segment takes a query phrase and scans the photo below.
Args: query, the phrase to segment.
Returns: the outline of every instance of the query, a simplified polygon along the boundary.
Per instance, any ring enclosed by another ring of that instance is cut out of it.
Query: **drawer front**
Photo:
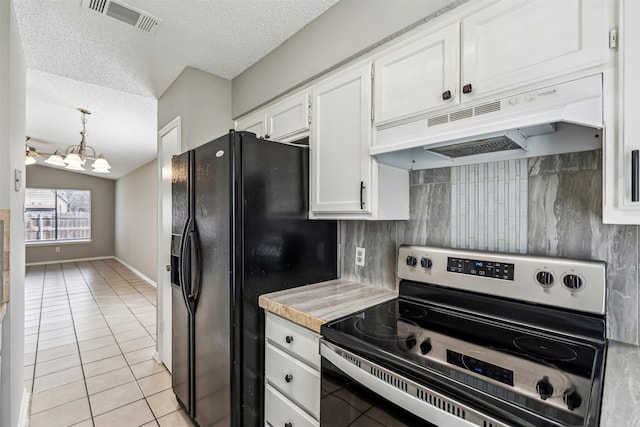
[[[295,324],[274,314],[266,312],[266,337],[268,341],[284,350],[307,363],[319,371],[320,368],[319,339],[319,335],[310,330]]]
[[[278,427],[319,427],[319,422],[311,417],[293,403],[268,384],[265,386],[265,426]]]
[[[312,415],[318,418],[320,411],[320,376],[319,371],[313,369],[274,346],[267,343],[265,354],[265,375],[267,382],[277,389],[288,398],[305,409]]]

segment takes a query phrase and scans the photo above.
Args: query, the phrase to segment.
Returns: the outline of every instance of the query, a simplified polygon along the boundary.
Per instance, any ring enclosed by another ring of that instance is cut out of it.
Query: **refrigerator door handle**
[[[180,279],[183,298],[190,312],[191,310],[188,296],[191,292],[191,251],[190,252],[191,228],[192,220],[190,217],[186,222],[183,234],[181,251],[180,252],[180,268],[179,277]]]
[[[193,301],[196,305],[200,293],[201,285],[201,252],[200,243],[197,231],[194,230],[189,233],[190,241],[190,255],[191,281],[190,292],[188,296],[190,301]]]

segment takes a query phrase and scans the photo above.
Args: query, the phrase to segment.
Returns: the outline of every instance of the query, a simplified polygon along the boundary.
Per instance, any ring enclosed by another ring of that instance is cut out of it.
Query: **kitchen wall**
[[[186,151],[201,145],[226,133],[234,127],[231,118],[231,81],[224,79],[194,68],[186,67],[171,85],[158,100],[158,131],[178,116],[181,116],[181,135],[182,151]]]
[[[296,86],[301,85],[380,45],[401,30],[420,24],[469,0],[375,0],[341,0],[258,62],[233,79],[233,107],[232,116],[236,118],[280,95]]]
[[[638,294],[639,226],[611,225],[602,223],[602,151],[595,151],[533,158],[528,160],[528,221],[527,254],[601,260],[607,263],[607,317],[609,338],[638,345]],[[406,221],[369,222],[363,221],[342,221],[343,260],[342,266],[343,277],[389,288],[395,288],[395,271],[396,249],[399,244],[413,244],[451,247],[450,229],[451,225],[451,167],[410,172],[410,219]],[[355,266],[353,256],[356,246],[366,247],[366,267]]]
[[[1,342],[0,355],[0,426],[22,426],[29,399],[24,388],[23,354],[24,340],[24,261],[25,257],[23,219],[24,191],[20,189],[16,192],[14,183],[15,171],[24,172],[24,140],[25,130],[26,68],[13,2],[0,0],[0,150],[3,154],[0,158],[0,209],[10,209],[10,220],[11,224],[9,244],[10,254],[9,264],[10,268],[10,299],[7,305],[4,319],[0,319]]]
[[[158,190],[158,176],[157,161],[153,160],[116,181],[115,196],[115,256],[119,259],[131,266],[155,282],[157,281],[157,248]]]
[[[32,165],[27,168],[26,175],[26,186],[33,188],[54,188],[91,190],[91,236],[91,243],[65,243],[30,245],[26,246],[26,263],[50,262],[99,257],[110,257],[115,255],[115,181],[109,179],[86,175],[38,165]],[[56,247],[60,247],[60,252],[56,252]]]

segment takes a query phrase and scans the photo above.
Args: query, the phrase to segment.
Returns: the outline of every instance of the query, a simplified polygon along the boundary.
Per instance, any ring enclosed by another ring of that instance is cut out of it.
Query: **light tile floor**
[[[78,426],[83,427],[191,426],[190,421],[179,407],[171,388],[171,376],[164,366],[152,359],[155,347],[156,319],[156,289],[117,261],[110,259],[87,262],[75,262],[27,267],[25,284],[25,387],[32,392],[30,427]]]

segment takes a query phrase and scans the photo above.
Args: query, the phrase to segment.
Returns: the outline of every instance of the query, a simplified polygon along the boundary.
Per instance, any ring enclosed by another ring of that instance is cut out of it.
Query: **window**
[[[87,241],[91,239],[91,191],[85,190],[46,189],[27,188],[25,196],[25,239],[27,243],[66,241]]]

